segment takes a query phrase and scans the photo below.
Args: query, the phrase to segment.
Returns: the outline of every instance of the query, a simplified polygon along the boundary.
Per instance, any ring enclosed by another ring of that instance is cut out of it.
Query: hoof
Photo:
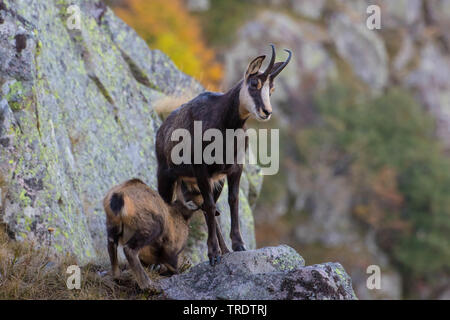
[[[152,265],[148,268],[152,271],[159,272],[161,268],[161,265],[159,264],[154,264]]]
[[[151,281],[146,281],[142,283],[138,283],[139,288],[143,291],[147,291],[152,293],[157,294],[162,292],[162,288],[157,284]]]
[[[236,245],[233,249],[233,251],[246,251],[245,247],[243,246],[245,245],[239,244],[241,245]]]
[[[210,257],[209,260],[211,266],[214,266],[220,263],[221,259],[222,258],[218,255],[219,256]]]

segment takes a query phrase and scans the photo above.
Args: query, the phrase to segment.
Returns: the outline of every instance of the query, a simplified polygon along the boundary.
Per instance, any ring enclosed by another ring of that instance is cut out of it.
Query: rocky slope
[[[92,262],[98,264],[107,262],[104,216],[101,203],[103,195],[112,185],[137,176],[155,188],[156,162],[154,152],[154,135],[161,121],[153,110],[155,103],[166,96],[197,93],[204,90],[197,82],[180,72],[164,54],[156,50],[150,50],[142,39],[99,1],[75,1],[55,0],[49,1],[15,0],[0,2],[0,221],[6,224],[9,235],[17,240],[30,240],[39,245],[50,245],[56,253],[68,252],[74,254],[81,264]],[[249,250],[255,247],[253,218],[251,208],[260,188],[261,179],[257,168],[248,168],[243,178],[240,195],[240,221],[244,239]],[[199,216],[194,219],[188,250],[188,255],[194,264],[206,259],[206,244],[203,217]],[[219,204],[224,213],[221,220],[223,231],[229,234],[229,215],[226,203],[227,193],[225,188]],[[72,29],[74,11],[67,11],[71,4],[79,7],[80,29]],[[50,234],[47,228],[53,228],[54,232]]]
[[[192,268],[188,273],[174,276],[164,279],[160,282],[163,292],[163,297],[167,299],[197,300],[214,299],[275,300],[288,299],[313,300],[317,299],[324,300],[351,300],[356,299],[351,280],[343,268],[339,263],[328,263],[305,267],[305,261],[295,250],[285,245],[270,247],[243,252],[235,252],[224,255],[222,263],[212,268],[206,261]]]
[[[162,98],[202,92],[203,88],[198,83],[179,71],[163,53],[149,49],[143,40],[98,1],[71,1],[59,0],[40,2],[29,0],[8,1],[2,0],[0,6],[0,222],[5,225],[10,237],[20,241],[30,241],[38,246],[50,246],[56,254],[69,253],[75,256],[80,264],[108,265],[104,219],[101,203],[104,193],[113,185],[131,177],[139,177],[155,188],[156,162],[154,152],[154,135],[161,121],[152,109]],[[226,255],[219,266],[212,268],[206,263],[198,264],[187,273],[161,280],[165,299],[217,299],[356,299],[350,279],[340,264],[330,263],[305,267],[303,258],[287,245]],[[261,186],[262,178],[257,167],[247,166],[242,180],[240,194],[240,223],[245,242],[249,249],[255,249],[254,225],[252,211]],[[206,259],[206,235],[203,217],[197,216],[193,222],[186,255],[194,265]],[[230,230],[226,187],[218,203],[223,214],[219,220],[226,235]],[[69,5],[78,5],[81,20],[80,29],[72,29],[69,20],[74,11],[68,12]]]

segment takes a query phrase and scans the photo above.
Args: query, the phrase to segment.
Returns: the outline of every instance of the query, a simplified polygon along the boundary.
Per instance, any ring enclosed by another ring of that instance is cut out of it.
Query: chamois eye
[[[256,88],[258,85],[258,80],[256,79],[251,79],[250,81],[250,85],[252,88]]]

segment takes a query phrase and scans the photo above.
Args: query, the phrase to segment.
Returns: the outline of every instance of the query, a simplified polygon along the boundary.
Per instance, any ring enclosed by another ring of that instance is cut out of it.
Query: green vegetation
[[[21,109],[20,97],[23,95],[24,91],[22,83],[19,81],[15,81],[10,85],[9,89],[9,93],[6,96],[6,100],[9,102],[10,106],[13,111],[17,111]]]
[[[327,152],[327,162],[336,168],[345,159],[350,159],[347,173],[356,189],[354,211],[355,217],[377,232],[377,239],[382,248],[386,250],[405,275],[418,279],[431,280],[426,277],[435,277],[441,272],[446,272],[450,266],[450,248],[449,244],[450,224],[450,159],[445,155],[442,147],[434,136],[434,124],[427,112],[413,100],[410,93],[394,88],[375,98],[368,97],[366,92],[350,89],[342,85],[336,85],[317,95],[316,106],[321,120],[320,125],[303,130],[296,136],[297,144],[302,156],[302,162],[307,165],[318,161],[319,153]]]
[[[230,43],[235,35],[238,28],[255,14],[258,7],[253,0],[248,1],[236,0],[215,0],[211,2],[211,6],[209,10],[198,15],[204,28],[204,35],[208,43],[214,46],[226,45]]]

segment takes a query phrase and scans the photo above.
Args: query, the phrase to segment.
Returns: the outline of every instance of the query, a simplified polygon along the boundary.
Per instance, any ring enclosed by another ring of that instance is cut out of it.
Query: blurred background
[[[225,90],[241,78],[250,59],[261,54],[270,54],[269,44],[274,43],[278,50],[278,61],[287,57],[281,48],[289,48],[295,53],[290,64],[277,79],[275,93],[271,96],[275,115],[265,127],[280,129],[280,172],[273,176],[265,176],[260,198],[254,211],[258,246],[289,244],[300,252],[309,265],[329,261],[339,261],[351,276],[359,299],[450,299],[450,0],[168,0],[111,0],[107,3],[154,48],[162,50],[186,73],[194,77],[208,90]],[[379,265],[382,273],[381,290],[368,290],[366,268],[370,265]],[[381,9],[381,30],[369,30],[365,22],[370,15],[366,11],[369,4],[377,4]],[[251,127],[262,126],[258,123],[249,123]]]

